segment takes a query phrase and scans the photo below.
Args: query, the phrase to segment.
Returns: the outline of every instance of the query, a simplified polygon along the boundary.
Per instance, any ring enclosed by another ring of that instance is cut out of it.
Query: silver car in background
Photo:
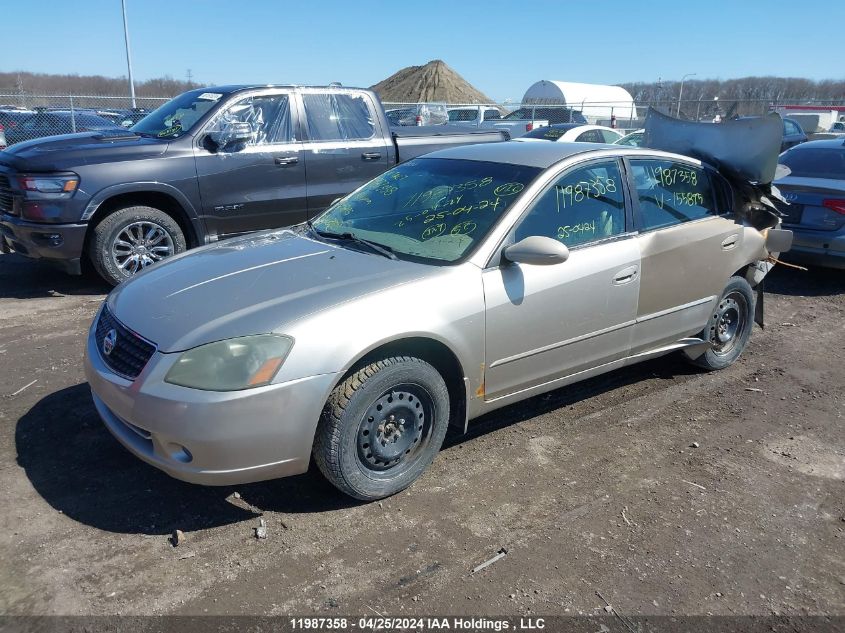
[[[754,294],[768,269],[769,249],[783,250],[789,234],[774,229],[778,219],[734,192],[733,184],[702,162],[676,154],[607,145],[511,142],[444,150],[401,164],[344,198],[310,224],[234,239],[174,257],[121,284],[107,298],[90,329],[84,364],[96,407],[109,430],[135,455],[175,477],[204,484],[235,484],[306,472],[312,455],[323,474],[340,490],[359,499],[377,499],[400,491],[419,477],[436,456],[449,425],[463,432],[470,420],[500,407],[649,358],[679,350],[707,371],[727,367],[739,357],[748,342],[758,310]]]

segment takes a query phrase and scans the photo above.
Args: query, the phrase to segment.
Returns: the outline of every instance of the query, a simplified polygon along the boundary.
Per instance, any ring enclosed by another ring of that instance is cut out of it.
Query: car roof
[[[833,149],[841,149],[845,148],[845,141],[841,138],[833,138],[831,139],[822,139],[804,142],[790,148],[786,151],[809,149],[818,149],[822,148]]]
[[[468,145],[436,151],[424,157],[517,164],[545,169],[560,161],[573,155],[610,149],[621,151],[620,146],[607,144],[593,143],[534,143],[514,141]]]
[[[338,84],[322,85],[281,83],[281,84],[266,83],[268,84],[236,84],[216,86],[211,86],[193,89],[188,92],[207,92],[229,94],[243,91],[270,88],[284,88],[288,89],[299,88],[314,88],[338,90],[368,90],[365,88],[361,88],[353,86],[345,86]]]

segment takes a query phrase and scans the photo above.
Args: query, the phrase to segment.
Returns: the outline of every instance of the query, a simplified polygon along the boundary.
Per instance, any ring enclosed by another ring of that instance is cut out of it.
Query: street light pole
[[[127,61],[129,86],[131,99],[131,108],[136,108],[135,92],[132,71],[129,34],[126,10],[126,0],[121,0],[122,6],[126,53]]]
[[[691,73],[683,75],[680,85],[678,104],[676,113],[676,117],[680,117],[680,112],[682,97],[683,87],[685,79],[688,77],[696,76],[697,73]]]

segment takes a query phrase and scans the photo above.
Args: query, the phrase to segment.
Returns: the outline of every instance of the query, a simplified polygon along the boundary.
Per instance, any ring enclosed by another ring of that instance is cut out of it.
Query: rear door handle
[[[729,250],[733,248],[737,245],[738,241],[738,234],[734,234],[729,236],[722,241],[721,246],[722,250]]]
[[[621,285],[629,283],[635,280],[638,274],[638,266],[634,265],[621,270],[616,273],[613,279],[613,285]]]
[[[274,159],[275,164],[279,166],[289,166],[296,165],[299,161],[298,157],[292,156],[279,156]]]
[[[378,160],[382,158],[382,154],[378,152],[366,152],[361,154],[362,160],[369,161]]]

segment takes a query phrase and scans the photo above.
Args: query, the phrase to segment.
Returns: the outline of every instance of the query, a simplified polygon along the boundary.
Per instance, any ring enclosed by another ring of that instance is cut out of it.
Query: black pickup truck
[[[301,223],[321,212],[334,201],[398,163],[447,146],[508,140],[508,132],[454,128],[450,126],[390,128],[377,95],[367,90],[340,87],[264,86],[207,87],[187,92],[171,100],[127,130],[102,131],[51,137],[20,143],[0,153],[0,249],[59,263],[70,273],[79,274],[86,256],[100,275],[113,284],[170,255],[232,235]]]

